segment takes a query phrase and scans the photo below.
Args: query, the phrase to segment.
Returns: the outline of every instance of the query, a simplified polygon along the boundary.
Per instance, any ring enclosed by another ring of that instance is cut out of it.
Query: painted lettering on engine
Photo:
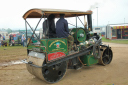
[[[50,61],[61,57],[65,56],[65,53],[61,52],[55,52],[57,53],[52,53],[48,54],[48,61]]]

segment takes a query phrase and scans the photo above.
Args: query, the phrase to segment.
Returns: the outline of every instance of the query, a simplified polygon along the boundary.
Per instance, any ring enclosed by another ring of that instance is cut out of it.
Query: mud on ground
[[[10,47],[0,47],[0,63],[3,62],[9,62],[13,60],[13,61],[18,60],[25,59],[27,54],[26,47],[20,46],[10,46],[12,47],[8,46]]]
[[[78,70],[72,70],[68,69],[66,74],[64,78],[60,81],[57,83],[51,85],[128,85],[128,45],[126,44],[117,44],[109,43],[110,44],[108,45],[112,47],[113,53],[113,58],[112,63],[106,66],[98,65],[93,65],[89,67],[83,67],[82,69]],[[18,64],[20,65],[5,66],[1,66],[0,69],[0,85],[47,85],[49,84],[35,77],[29,73],[26,69],[26,68],[25,64]],[[105,43],[105,44],[109,44],[107,43]]]

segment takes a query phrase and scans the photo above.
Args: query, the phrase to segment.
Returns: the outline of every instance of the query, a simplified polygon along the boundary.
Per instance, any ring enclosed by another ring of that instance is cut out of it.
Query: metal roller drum
[[[32,63],[33,64],[33,65],[30,64],[26,64],[27,70],[33,75],[40,79],[45,81],[49,83],[55,83],[62,79],[66,72],[67,66],[67,65],[66,61],[49,67],[46,67],[48,66],[42,67],[44,63],[45,60],[43,58],[39,58],[39,56],[37,57],[33,56],[35,55],[31,56],[30,55],[37,53],[35,52],[31,52],[30,54],[29,52],[29,57],[28,57],[27,61],[28,63]],[[35,65],[36,66],[32,66],[34,65]],[[37,66],[39,67],[34,67]]]
[[[26,64],[27,70],[33,75],[43,80],[44,80],[44,78],[42,74],[42,68],[38,68],[30,65],[31,64]],[[34,65],[41,66],[43,65],[44,60],[39,58],[29,56],[27,60],[28,63],[29,61],[33,62]]]

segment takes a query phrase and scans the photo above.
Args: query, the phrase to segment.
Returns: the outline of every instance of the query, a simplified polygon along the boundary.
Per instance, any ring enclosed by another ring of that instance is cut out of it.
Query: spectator
[[[1,39],[0,41],[0,48],[1,46]]]
[[[3,40],[5,40],[5,36],[3,34]]]
[[[21,38],[23,46],[24,48],[24,43],[26,39],[24,35],[24,33]]]
[[[0,41],[2,36],[0,33]]]

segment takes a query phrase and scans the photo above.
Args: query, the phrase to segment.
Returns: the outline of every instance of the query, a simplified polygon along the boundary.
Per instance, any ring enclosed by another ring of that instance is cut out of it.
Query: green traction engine
[[[104,65],[104,66],[108,64],[112,61],[113,55],[111,48],[109,45],[104,45],[103,46],[101,37],[95,33],[89,31],[89,28],[93,28],[91,26],[91,20],[89,17],[91,16],[91,12],[90,15],[87,15],[88,23],[88,30],[85,26],[85,28],[75,28],[71,29],[70,34],[74,38],[74,42],[72,46],[71,45],[71,50],[68,50],[68,44],[69,40],[66,38],[45,38],[34,40],[29,41],[27,48],[28,58],[22,61],[25,63],[26,63],[27,69],[31,74],[36,76],[38,78],[44,80],[49,83],[55,83],[62,79],[65,74],[67,69],[73,69],[77,70],[83,67],[84,66],[90,66],[94,64],[99,64]],[[42,9],[33,9],[29,11],[24,15],[24,19],[33,17],[35,16],[38,17],[41,15],[38,15],[38,13],[42,12]],[[66,17],[76,16],[72,14],[73,12],[67,11],[66,12],[62,10],[63,11],[59,11],[59,13],[61,12],[66,14],[67,13]],[[73,13],[79,13],[82,15],[83,13],[76,11],[76,12]],[[85,12],[85,14],[90,14],[87,12]],[[55,13],[55,11],[51,11],[50,14],[51,12]],[[46,13],[44,14],[47,14],[47,11],[45,10]],[[56,17],[57,17],[58,12],[56,11],[57,12]],[[36,14],[37,10],[39,12]],[[30,17],[29,15],[30,12]],[[71,14],[73,15],[68,15]],[[49,14],[49,11],[48,12]],[[32,14],[33,12],[33,15]]]

